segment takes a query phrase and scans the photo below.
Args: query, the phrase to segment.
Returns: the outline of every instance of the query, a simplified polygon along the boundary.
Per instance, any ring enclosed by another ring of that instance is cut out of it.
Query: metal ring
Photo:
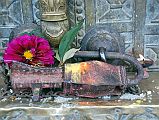
[[[106,53],[105,55],[106,51],[106,48],[102,47],[100,47],[99,50],[99,54],[102,61],[106,62],[107,61],[106,58]]]

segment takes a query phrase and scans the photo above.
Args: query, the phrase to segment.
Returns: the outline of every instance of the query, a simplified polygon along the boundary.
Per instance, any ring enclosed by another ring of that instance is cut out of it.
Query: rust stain
[[[80,69],[81,73],[80,71],[81,74],[85,74],[87,70],[88,72],[90,67],[88,63],[84,62],[82,63],[80,63]]]
[[[32,84],[39,83],[43,84],[42,85],[42,88],[49,88],[57,84],[60,86],[63,81],[63,73],[62,68],[50,68],[36,67],[32,67],[29,65],[25,65],[27,64],[17,62],[13,62],[11,68],[11,74],[10,79],[12,83],[13,88],[15,89],[32,88]]]
[[[96,85],[120,85],[124,83],[125,83],[126,78],[123,75],[125,69],[120,66],[115,66],[108,64],[104,62],[98,61],[89,61],[85,62],[69,64],[66,64],[65,67],[65,78],[66,80],[70,80],[73,83],[83,84]]]
[[[75,83],[81,83],[86,84],[84,83],[91,84],[95,82],[95,80],[92,76],[91,74],[90,76],[90,72],[91,72],[95,69],[92,69],[92,64],[91,64],[87,62],[80,62],[82,63],[68,64],[65,66],[65,70],[66,76],[69,76],[71,80]]]
[[[92,68],[92,64],[86,62],[82,62],[83,63],[80,63],[81,77],[81,82],[84,83],[91,84],[95,82],[95,79],[90,75],[90,71],[94,70]]]
[[[80,64],[76,63],[74,64],[66,64],[65,67],[65,74],[66,78],[68,77],[69,81],[71,79],[75,81],[73,82],[80,82],[81,78],[80,72],[81,72],[80,68]]]

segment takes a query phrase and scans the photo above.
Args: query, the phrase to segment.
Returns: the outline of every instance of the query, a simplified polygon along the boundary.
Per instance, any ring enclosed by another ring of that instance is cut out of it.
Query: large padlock
[[[82,50],[76,53],[75,57],[87,58],[92,59],[102,60],[100,61],[91,61],[72,64],[66,64],[65,67],[65,76],[64,89],[65,93],[69,93],[70,95],[74,95],[84,97],[97,97],[107,95],[121,95],[125,90],[128,86],[132,86],[138,84],[143,78],[143,68],[136,58],[133,57],[124,53],[124,43],[120,38],[119,34],[112,29],[107,26],[102,25],[96,25],[87,32],[82,41]],[[137,73],[134,79],[130,79],[127,77],[126,70],[124,66],[120,64],[121,62],[122,61],[123,61],[132,65],[132,66],[136,67],[137,71]]]

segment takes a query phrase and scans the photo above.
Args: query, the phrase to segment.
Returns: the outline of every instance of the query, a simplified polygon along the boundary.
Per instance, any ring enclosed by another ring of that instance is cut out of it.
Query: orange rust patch
[[[88,63],[84,62],[82,63],[80,63],[80,68],[81,74],[85,74],[88,70],[89,71],[90,66],[89,65]]]

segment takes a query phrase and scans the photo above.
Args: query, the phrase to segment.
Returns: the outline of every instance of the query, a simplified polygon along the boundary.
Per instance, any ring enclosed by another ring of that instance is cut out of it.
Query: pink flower
[[[54,56],[53,58],[54,53],[51,49],[49,44],[48,41],[43,38],[37,37],[39,36],[32,35],[30,36],[26,34],[27,35],[20,36],[16,38],[14,38],[9,44],[8,42],[7,49],[5,51],[3,58],[5,63],[11,63],[13,61],[17,61],[22,62],[33,65],[50,66],[48,65],[54,64]]]

